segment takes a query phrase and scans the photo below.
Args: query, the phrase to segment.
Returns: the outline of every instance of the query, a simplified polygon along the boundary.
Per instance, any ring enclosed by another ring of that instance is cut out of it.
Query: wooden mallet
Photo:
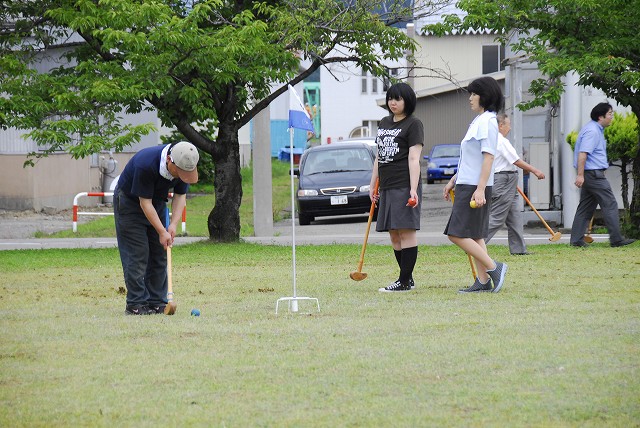
[[[592,228],[593,226],[594,218],[592,215],[592,217],[589,224],[587,234],[583,239],[586,243],[593,243],[594,241],[593,237],[591,237]]]
[[[176,303],[174,301],[174,296],[172,284],[172,259],[171,246],[167,246],[167,278],[168,282],[167,305],[165,306],[164,313],[166,315],[171,315],[175,314],[177,307]]]
[[[375,200],[372,201],[370,210],[363,244],[357,269],[356,271],[350,273],[350,279],[357,281],[361,281],[367,278],[367,273],[362,272],[363,263],[371,225],[375,209],[376,204]],[[376,180],[373,193],[375,196],[378,192],[379,180]]]
[[[562,236],[561,232],[554,232],[532,204],[527,197],[519,187],[517,189],[520,194],[542,222],[547,230],[551,234],[550,241],[554,242],[559,240]]]

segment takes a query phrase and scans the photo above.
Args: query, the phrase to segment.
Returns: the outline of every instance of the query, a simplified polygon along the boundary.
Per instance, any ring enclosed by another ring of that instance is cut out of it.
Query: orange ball
[[[416,206],[418,202],[416,198],[409,198],[408,201],[408,205],[412,207]]]

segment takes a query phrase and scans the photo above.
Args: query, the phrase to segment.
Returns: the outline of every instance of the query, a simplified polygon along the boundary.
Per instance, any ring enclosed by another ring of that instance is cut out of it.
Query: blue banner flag
[[[315,133],[314,127],[310,117],[294,88],[290,85],[288,85],[289,95],[289,128],[295,128],[310,131]]]

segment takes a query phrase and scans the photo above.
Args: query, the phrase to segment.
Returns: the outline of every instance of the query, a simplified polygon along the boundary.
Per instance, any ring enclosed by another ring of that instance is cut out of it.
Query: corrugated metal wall
[[[10,128],[6,130],[0,130],[0,154],[25,154],[37,150],[37,145],[32,139],[26,140],[21,137],[25,132],[14,128]]]
[[[428,154],[433,146],[439,144],[459,144],[465,135],[470,123],[476,115],[470,108],[469,103],[469,93],[461,89],[445,92],[440,94],[427,96],[418,99],[414,115],[420,119],[423,123],[425,131],[425,146],[423,150],[424,155]],[[504,81],[499,81],[500,85],[504,92]]]
[[[468,106],[468,100],[469,94],[465,91],[459,90],[455,92],[450,92],[422,98],[418,100],[416,108],[415,115],[422,120],[425,131],[425,145],[423,153],[428,154],[433,146],[439,144],[459,144],[465,134],[469,124],[475,115]]]

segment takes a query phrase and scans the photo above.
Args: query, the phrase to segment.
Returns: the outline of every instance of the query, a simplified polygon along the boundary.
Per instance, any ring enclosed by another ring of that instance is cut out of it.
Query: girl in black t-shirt
[[[413,279],[413,270],[416,263],[418,250],[416,231],[420,229],[420,217],[422,193],[420,171],[420,158],[424,142],[424,131],[422,122],[412,115],[416,105],[416,95],[412,88],[405,83],[399,83],[390,87],[386,95],[386,106],[391,114],[381,120],[376,138],[377,154],[370,185],[370,198],[378,201],[378,213],[376,231],[389,233],[390,239],[400,270],[399,278],[388,286],[378,290],[382,292],[397,292],[408,291],[415,287]],[[379,178],[379,195],[374,195],[375,183]]]

